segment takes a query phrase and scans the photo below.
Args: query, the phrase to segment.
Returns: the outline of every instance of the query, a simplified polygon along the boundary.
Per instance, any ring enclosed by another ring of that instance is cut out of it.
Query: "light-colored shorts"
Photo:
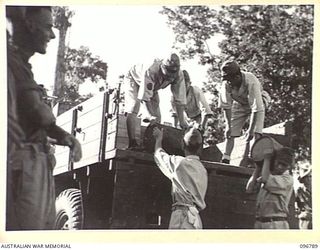
[[[138,99],[138,95],[140,87],[131,76],[129,73],[128,75],[125,79],[124,85],[125,89],[125,112],[132,114],[138,114],[140,110],[140,105],[141,101]],[[148,110],[151,115],[157,117],[157,118],[161,118],[160,108],[159,105],[160,101],[159,96],[157,91],[155,91],[153,96],[152,97],[148,102]],[[147,108],[145,104],[144,103],[143,108]]]
[[[250,107],[246,105],[242,105],[237,102],[233,102],[231,118],[231,136],[237,137],[241,135],[242,130],[247,120],[249,121],[251,114],[251,109]],[[262,130],[264,126],[264,121],[265,113],[266,112],[262,111],[261,112],[257,112],[257,117],[256,124],[254,130],[255,133],[262,133]]]
[[[138,98],[139,86],[134,80],[129,73],[125,78],[124,80],[124,84],[125,102],[125,112],[130,113],[138,114],[140,109],[140,101]]]

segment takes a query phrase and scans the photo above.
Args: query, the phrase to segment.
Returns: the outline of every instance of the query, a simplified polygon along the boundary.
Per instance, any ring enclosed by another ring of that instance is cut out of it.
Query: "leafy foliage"
[[[80,83],[86,81],[84,80],[89,79],[93,82],[97,82],[101,79],[106,80],[107,68],[107,64],[100,59],[99,56],[93,56],[88,47],[82,46],[78,49],[72,49],[67,47],[65,59],[66,75],[66,81],[68,82],[75,78],[79,79]]]
[[[79,49],[74,49],[66,48],[66,53],[64,62],[65,72],[65,78],[63,86],[62,85],[60,96],[61,96],[60,100],[72,107],[86,100],[92,96],[92,94],[84,95],[79,95],[79,85],[83,83],[87,80],[97,83],[100,79],[106,80],[107,70],[107,63],[103,62],[98,56],[93,56],[88,47],[81,46]]]
[[[54,23],[54,27],[59,30],[59,43],[57,64],[56,73],[55,90],[57,90],[55,94],[59,97],[59,101],[67,103],[69,108],[76,105],[92,96],[91,94],[85,95],[83,96],[79,95],[79,85],[83,83],[87,80],[97,83],[100,79],[106,80],[108,65],[97,56],[92,55],[88,47],[82,46],[78,49],[69,48],[69,47],[65,45],[65,39],[67,30],[71,25],[71,19],[74,14],[76,14],[67,7],[53,7]]]
[[[54,27],[58,29],[59,31],[62,30],[67,30],[71,25],[71,19],[74,15],[75,13],[65,6],[61,7],[62,6],[55,6],[52,8],[52,12],[54,17]]]
[[[211,8],[207,6],[181,6],[174,8],[163,7],[162,13],[168,16],[168,23],[172,28],[176,35],[175,47],[180,50],[181,57],[185,59],[199,57],[199,64],[211,66],[208,72],[208,82],[204,85],[205,89],[213,94],[212,107],[215,112],[216,119],[222,119],[221,113],[216,107],[220,75],[219,68],[224,60],[233,58],[238,61],[242,68],[255,74],[261,81],[264,87],[272,96],[271,106],[266,115],[265,125],[269,126],[287,120],[293,121],[293,147],[300,153],[299,158],[310,158],[311,145],[310,141],[311,133],[312,60],[313,46],[313,31],[314,7],[310,5],[236,5]],[[219,42],[220,53],[214,56],[210,50],[210,43],[216,38],[218,34],[222,34],[224,38]],[[218,137],[222,138],[220,129]]]

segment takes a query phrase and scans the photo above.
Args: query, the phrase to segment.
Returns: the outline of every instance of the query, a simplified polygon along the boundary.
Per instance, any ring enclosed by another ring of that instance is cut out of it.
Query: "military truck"
[[[64,230],[79,229],[164,229],[168,228],[171,211],[171,183],[158,169],[154,161],[150,141],[150,132],[148,137],[148,127],[141,125],[141,121],[137,118],[136,134],[146,148],[146,152],[139,152],[127,150],[128,142],[125,117],[119,110],[119,91],[111,89],[97,95],[57,117],[57,124],[77,137],[82,146],[83,154],[82,160],[74,164],[70,160],[70,152],[68,147],[56,146],[55,153],[57,162],[54,172],[56,187],[56,208],[57,212],[55,228]],[[245,189],[246,183],[252,172],[252,168],[236,166],[237,156],[236,149],[231,165],[219,163],[221,155],[221,144],[204,149],[201,159],[208,172],[208,188],[205,200],[207,205],[206,209],[200,213],[203,221],[204,229],[249,229],[254,227],[256,194],[246,194]],[[288,127],[284,124],[280,124],[266,131],[284,144],[289,144]],[[163,125],[168,132],[172,142],[175,138],[177,143],[166,144],[164,137],[164,147],[171,147],[171,153],[179,153],[179,137],[181,130]],[[293,199],[290,206],[290,214],[289,223],[291,228],[298,228],[297,221],[294,215]],[[240,150],[244,143],[240,139],[236,143],[236,148]],[[272,131],[276,129],[277,135]]]

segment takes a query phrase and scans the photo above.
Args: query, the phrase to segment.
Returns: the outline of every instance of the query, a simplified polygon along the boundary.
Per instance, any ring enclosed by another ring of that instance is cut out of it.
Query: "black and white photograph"
[[[3,5],[6,22],[6,73],[7,89],[5,175],[4,232],[38,231],[55,232],[64,230],[84,232],[141,232],[180,232],[223,231],[250,232],[273,231],[315,232],[312,197],[314,152],[311,148],[314,128],[312,116],[313,87],[315,83],[314,44],[315,4],[225,4],[221,3],[212,5],[165,4],[151,5],[93,4],[79,5]]]

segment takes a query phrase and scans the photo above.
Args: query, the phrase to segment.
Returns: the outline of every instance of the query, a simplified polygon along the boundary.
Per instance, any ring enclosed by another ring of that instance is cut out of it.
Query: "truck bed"
[[[171,211],[171,183],[160,171],[155,164],[152,153],[131,151],[125,149],[128,145],[125,116],[112,113],[112,97],[107,93],[101,93],[59,116],[56,123],[77,137],[83,147],[83,157],[79,163],[70,162],[70,152],[68,147],[57,146],[55,155],[57,160],[57,164],[54,170],[57,195],[66,189],[73,188],[81,190],[85,217],[84,221],[86,229],[164,229],[168,227]],[[253,169],[218,163],[221,153],[217,147],[207,148],[202,161],[208,172],[208,188],[205,200],[207,205],[206,209],[200,212],[205,229],[252,229],[255,218],[255,208],[256,194],[246,194],[245,189],[247,181],[252,173]],[[291,228],[298,228],[297,221],[294,215],[293,197],[291,198],[289,223]],[[136,135],[142,140],[146,127],[140,126],[141,120],[137,119]]]

